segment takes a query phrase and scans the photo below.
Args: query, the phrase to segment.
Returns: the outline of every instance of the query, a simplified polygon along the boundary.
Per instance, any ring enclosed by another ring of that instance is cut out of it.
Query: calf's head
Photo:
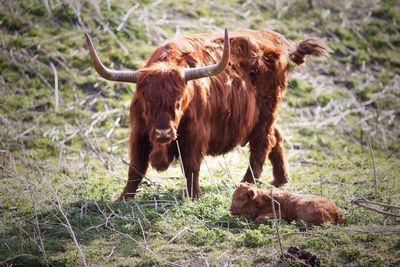
[[[240,183],[236,189],[233,194],[232,201],[230,208],[230,213],[233,215],[240,215],[244,214],[249,207],[249,206],[254,205],[258,196],[258,193],[256,189],[248,183]]]
[[[223,53],[219,62],[210,66],[191,68],[184,68],[177,65],[172,62],[158,62],[138,71],[118,71],[109,69],[103,65],[97,54],[89,35],[85,34],[86,39],[95,69],[104,79],[115,81],[137,83],[137,92],[144,110],[143,116],[145,120],[150,139],[153,144],[167,144],[175,140],[177,136],[176,132],[185,110],[189,105],[194,93],[190,91],[187,85],[188,81],[201,78],[208,77],[221,73],[229,63],[230,47],[228,33],[225,28],[224,47]]]

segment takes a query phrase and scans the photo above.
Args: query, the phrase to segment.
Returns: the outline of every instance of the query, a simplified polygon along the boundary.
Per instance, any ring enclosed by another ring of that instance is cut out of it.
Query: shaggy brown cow
[[[170,41],[156,49],[148,60],[144,68],[137,71],[118,71],[105,68],[99,58],[87,33],[86,38],[95,68],[102,77],[108,80],[137,83],[136,91],[132,99],[130,110],[131,131],[129,144],[130,150],[130,162],[128,183],[118,199],[134,195],[150,163],[154,168],[160,171],[165,170],[181,154],[187,185],[188,196],[195,198],[200,195],[199,176],[200,163],[205,155],[220,155],[226,153],[239,144],[243,146],[248,143],[250,147],[250,165],[242,181],[252,182],[260,177],[263,165],[267,154],[272,164],[274,177],[272,184],[279,186],[289,181],[282,143],[284,139],[275,124],[283,93],[287,84],[289,60],[297,64],[303,63],[306,55],[322,56],[327,54],[327,48],[321,41],[314,39],[306,39],[296,44],[288,41],[277,33],[266,30],[241,30],[233,32],[229,38],[225,29],[225,37],[209,33],[186,36]]]
[[[283,191],[273,191],[273,197],[276,202],[275,203],[276,216],[279,216],[279,205],[280,207],[280,215],[282,219],[289,221],[303,221],[307,223],[307,225],[321,225],[325,222],[330,222],[333,224],[339,224],[344,222],[344,216],[342,210],[329,200],[321,197],[310,195],[293,194]],[[271,193],[257,188],[247,183],[240,183],[233,195],[230,209],[231,215],[242,215],[258,222],[262,221],[267,217],[274,218],[271,197]]]

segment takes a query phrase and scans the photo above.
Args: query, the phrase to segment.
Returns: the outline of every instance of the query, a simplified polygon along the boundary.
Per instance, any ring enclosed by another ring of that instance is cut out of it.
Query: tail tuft
[[[309,38],[311,39],[307,39],[303,40],[296,44],[294,48],[289,54],[290,59],[296,64],[299,65],[303,63],[304,63],[306,54],[307,55],[311,55],[319,57],[320,56],[328,56],[331,51],[331,50],[322,40],[313,38]]]

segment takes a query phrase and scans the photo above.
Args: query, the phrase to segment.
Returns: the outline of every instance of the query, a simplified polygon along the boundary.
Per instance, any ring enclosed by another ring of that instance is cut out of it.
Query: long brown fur
[[[304,221],[308,226],[317,225],[321,225],[326,222],[334,224],[340,224],[344,222],[344,216],[343,211],[332,202],[324,198],[312,195],[293,194],[285,191],[281,191],[273,190],[273,199],[278,203],[274,204],[277,216],[280,214],[281,218],[288,221]],[[241,215],[253,220],[260,222],[266,218],[274,218],[273,213],[273,209],[271,199],[271,193],[257,188],[247,183],[241,183],[236,189],[233,195],[230,209],[231,215]]]
[[[155,50],[140,73],[136,91],[133,97],[130,110],[131,133],[129,142],[130,150],[130,159],[129,180],[118,200],[136,193],[139,184],[148,167],[148,162],[158,170],[165,170],[179,156],[176,140],[162,145],[153,139],[155,129],[176,129],[173,133],[178,140],[183,161],[189,196],[196,198],[201,193],[198,179],[200,166],[204,155],[220,155],[226,153],[239,144],[243,146],[248,143],[250,147],[250,165],[242,181],[254,182],[253,175],[257,180],[261,174],[263,164],[267,154],[273,166],[274,179],[272,183],[277,186],[288,182],[288,175],[282,142],[283,138],[275,124],[284,90],[287,84],[289,59],[300,65],[306,55],[322,55],[326,49],[321,41],[310,39],[296,46],[277,33],[266,30],[240,30],[230,33],[231,54],[230,63],[222,74],[186,82],[183,75],[184,68],[199,67],[214,64],[221,59],[223,40],[222,36],[208,33],[186,36],[166,43]]]

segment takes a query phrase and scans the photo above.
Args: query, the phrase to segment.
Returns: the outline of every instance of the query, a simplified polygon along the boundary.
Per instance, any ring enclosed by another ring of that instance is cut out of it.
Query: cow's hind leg
[[[255,183],[261,175],[266,156],[270,152],[271,148],[275,146],[275,137],[273,131],[266,133],[262,131],[254,131],[261,134],[256,136],[252,136],[249,141],[250,151],[250,164],[242,181],[243,182]]]
[[[126,198],[135,196],[137,190],[139,185],[143,178],[147,170],[148,166],[148,162],[150,150],[150,144],[147,136],[137,137],[131,134],[130,151],[131,156],[128,175],[128,180],[126,185],[123,191],[120,195],[116,201],[117,202],[123,201]]]
[[[283,137],[278,128],[274,127],[274,133],[276,142],[275,146],[274,146],[268,156],[273,168],[273,174],[274,178],[271,182],[271,184],[278,187],[288,182],[289,178],[287,170],[287,162],[286,162],[284,150],[283,145]]]

